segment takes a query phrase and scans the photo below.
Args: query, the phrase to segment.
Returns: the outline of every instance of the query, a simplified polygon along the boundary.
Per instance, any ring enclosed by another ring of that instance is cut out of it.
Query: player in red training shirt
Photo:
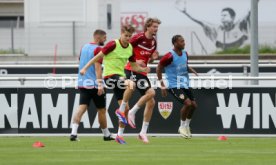
[[[151,88],[151,84],[147,76],[147,73],[143,72],[138,73],[134,71],[129,62],[125,68],[125,72],[128,79],[130,79],[136,83],[136,86],[142,97],[138,101],[134,106],[128,113],[128,123],[132,128],[136,128],[135,121],[135,115],[138,110],[144,105],[145,105],[144,117],[141,131],[137,137],[145,143],[149,143],[149,141],[146,134],[155,104],[154,95],[155,97],[155,89]],[[141,66],[146,68],[147,64],[158,58],[158,53],[156,50],[157,45],[155,37],[157,33],[159,25],[162,24],[160,20],[156,18],[148,18],[144,26],[144,32],[134,35],[130,41],[133,47],[133,54],[136,61]]]

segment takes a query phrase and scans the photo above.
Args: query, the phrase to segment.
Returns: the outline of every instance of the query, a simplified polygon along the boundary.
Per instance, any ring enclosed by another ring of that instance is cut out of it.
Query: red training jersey
[[[152,55],[156,49],[157,45],[156,39],[154,38],[150,39],[146,38],[144,31],[143,33],[139,33],[135,35],[131,38],[130,43],[132,44],[133,48],[133,54],[136,61],[139,60],[143,60],[147,67],[147,64]],[[127,70],[132,70],[130,63],[128,63],[125,68]],[[148,74],[145,72],[138,72],[141,74],[146,76]]]

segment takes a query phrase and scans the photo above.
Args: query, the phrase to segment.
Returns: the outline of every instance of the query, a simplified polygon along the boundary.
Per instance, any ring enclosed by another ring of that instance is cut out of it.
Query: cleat
[[[189,128],[183,127],[179,127],[179,130],[178,131],[182,137],[188,139],[186,138],[190,138],[189,132]]]
[[[187,138],[192,138],[191,130],[190,127],[187,128],[188,134],[189,137]]]
[[[120,144],[126,144],[126,142],[122,136],[118,136],[118,134],[115,139],[116,142]]]
[[[119,121],[126,125],[127,125],[127,120],[124,113],[120,112],[118,108],[115,112],[116,116],[118,117]]]
[[[111,133],[110,135],[106,137],[104,135],[103,140],[106,141],[111,141],[116,139],[114,137]]]
[[[80,141],[80,139],[76,136],[78,135],[70,135],[70,141]]]
[[[130,113],[128,113],[128,123],[130,126],[130,127],[135,129],[136,128],[135,121],[135,115],[134,115]]]
[[[139,134],[138,137],[138,139],[142,141],[143,143],[148,144],[149,142],[148,138],[147,138],[146,134]]]

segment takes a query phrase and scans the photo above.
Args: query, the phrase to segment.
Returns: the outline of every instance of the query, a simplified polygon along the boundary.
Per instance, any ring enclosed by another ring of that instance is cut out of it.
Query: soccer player
[[[144,105],[145,105],[144,117],[143,121],[142,128],[138,136],[138,138],[145,143],[150,143],[146,135],[149,124],[155,104],[155,100],[154,98],[155,94],[155,90],[151,86],[150,82],[147,76],[147,73],[143,72],[137,73],[131,66],[129,62],[125,67],[125,71],[127,78],[132,80],[136,83],[136,87],[142,96],[134,106],[128,113],[128,123],[132,128],[136,128],[135,121],[135,115],[138,110]],[[134,35],[130,41],[133,47],[133,51],[134,57],[139,64],[144,67],[150,62],[158,58],[158,54],[156,50],[157,45],[155,37],[157,33],[159,25],[162,22],[156,18],[148,18],[145,23],[144,28],[144,32]]]
[[[120,39],[113,40],[108,43],[103,47],[102,51],[97,54],[92,60],[90,60],[80,72],[82,75],[86,73],[87,69],[98,60],[103,57],[104,70],[103,72],[105,83],[108,88],[112,88],[120,106],[115,112],[119,119],[119,126],[118,133],[115,140],[121,144],[126,144],[126,143],[123,137],[124,128],[127,123],[127,118],[128,109],[127,104],[132,94],[135,89],[135,83],[130,80],[126,80],[126,76],[124,72],[124,67],[129,60],[132,67],[135,71],[140,72],[148,72],[151,70],[147,67],[140,67],[135,61],[135,59],[132,53],[133,49],[129,41],[135,29],[130,26],[123,26],[121,30],[121,34]]]
[[[180,113],[181,117],[181,124],[178,130],[182,137],[186,138],[190,138],[192,137],[190,129],[190,123],[194,112],[197,106],[196,102],[190,87],[189,86],[189,77],[188,72],[190,71],[197,76],[197,72],[192,68],[188,66],[188,53],[184,50],[185,46],[185,42],[184,38],[180,35],[175,35],[172,39],[173,49],[162,57],[158,65],[156,70],[158,79],[160,82],[162,95],[163,97],[167,96],[167,91],[164,82],[162,78],[162,72],[164,68],[167,79],[168,85],[168,90],[179,102],[183,104],[183,106]]]
[[[80,122],[83,115],[86,111],[89,106],[91,100],[93,100],[98,112],[98,117],[101,129],[104,135],[103,140],[106,141],[115,140],[112,136],[107,127],[106,114],[106,107],[105,109],[106,104],[105,95],[103,85],[101,82],[95,81],[102,79],[102,71],[101,62],[99,61],[94,65],[87,70],[87,74],[83,76],[78,73],[78,88],[80,92],[80,98],[79,107],[73,118],[72,130],[70,138],[71,141],[78,141],[77,134],[78,127]],[[86,44],[82,47],[79,60],[80,58],[79,70],[83,68],[86,63],[101,51],[101,47],[98,46],[103,46],[106,39],[106,32],[102,30],[98,29],[93,34],[94,41],[90,43]]]

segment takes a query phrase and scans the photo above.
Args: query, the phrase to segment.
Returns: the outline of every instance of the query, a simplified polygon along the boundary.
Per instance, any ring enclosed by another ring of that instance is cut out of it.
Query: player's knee
[[[192,104],[191,100],[187,99],[184,101],[184,105],[187,107],[191,107],[192,105]]]
[[[194,102],[192,102],[192,108],[193,110],[197,109],[198,105]]]
[[[153,98],[149,100],[149,104],[152,106],[156,105],[155,104],[155,99]]]
[[[156,93],[154,92],[156,91],[150,88],[147,92],[148,97],[153,98],[154,98]]]
[[[99,115],[105,115],[106,113],[106,109],[104,108],[99,108],[101,109],[97,109]]]

